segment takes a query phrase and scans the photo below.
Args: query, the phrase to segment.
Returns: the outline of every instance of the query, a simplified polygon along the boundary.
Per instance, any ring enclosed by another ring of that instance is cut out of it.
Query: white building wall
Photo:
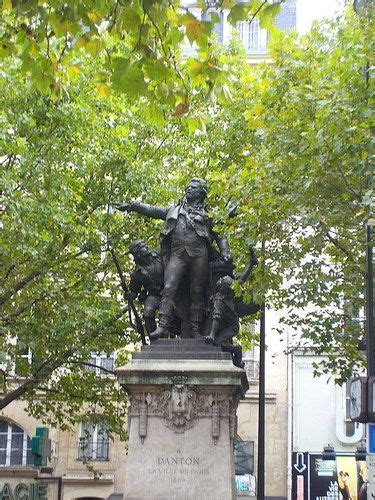
[[[331,443],[337,451],[347,452],[355,450],[357,444],[364,436],[364,424],[357,424],[352,436],[346,434],[345,421],[345,386],[341,387],[335,384],[331,376],[325,375],[314,377],[312,363],[320,360],[316,356],[306,355],[293,355],[293,451],[300,451],[321,452],[324,445]]]

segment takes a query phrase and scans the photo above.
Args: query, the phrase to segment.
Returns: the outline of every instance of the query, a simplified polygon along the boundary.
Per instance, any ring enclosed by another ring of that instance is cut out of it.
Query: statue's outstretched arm
[[[170,206],[163,206],[151,205],[144,203],[136,201],[132,201],[124,203],[111,203],[117,210],[129,212],[134,212],[139,213],[148,217],[153,218],[165,220]]]

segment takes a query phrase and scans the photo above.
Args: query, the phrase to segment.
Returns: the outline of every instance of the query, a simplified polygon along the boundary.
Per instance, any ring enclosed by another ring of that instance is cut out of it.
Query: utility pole
[[[259,369],[259,396],[258,419],[258,453],[257,476],[257,500],[265,500],[265,303],[261,306],[260,329],[260,346]]]
[[[367,375],[370,377],[375,375],[375,351],[374,306],[374,285],[373,262],[373,224],[369,220],[366,229],[366,302],[365,306],[366,320],[366,330],[367,352]]]

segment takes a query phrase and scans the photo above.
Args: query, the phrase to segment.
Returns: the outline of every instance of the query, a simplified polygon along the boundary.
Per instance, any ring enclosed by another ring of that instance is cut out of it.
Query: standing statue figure
[[[212,230],[213,222],[209,217],[205,203],[207,195],[207,186],[204,180],[193,178],[188,184],[185,191],[185,196],[177,204],[168,206],[154,206],[135,201],[131,201],[127,203],[113,203],[118,210],[129,212],[136,212],[152,218],[165,220],[165,224],[161,234],[161,250],[165,265],[164,276],[164,287],[161,299],[159,313],[159,324],[155,331],[149,335],[151,339],[155,339],[167,336],[173,322],[176,312],[176,300],[181,284],[188,278],[188,292],[190,296],[189,316],[190,320],[190,336],[195,337],[201,334],[206,317],[208,283],[209,275],[209,262],[215,258],[215,251],[212,245],[215,240],[218,247],[221,259],[225,262],[230,261],[229,250],[226,238],[221,238]]]
[[[156,313],[159,307],[164,283],[164,271],[162,259],[160,253],[156,251],[150,251],[147,245],[142,241],[133,241],[130,246],[130,251],[135,261],[136,267],[131,275],[129,287],[130,297],[133,299],[138,298],[143,304],[143,316],[147,333],[149,336],[156,328]]]

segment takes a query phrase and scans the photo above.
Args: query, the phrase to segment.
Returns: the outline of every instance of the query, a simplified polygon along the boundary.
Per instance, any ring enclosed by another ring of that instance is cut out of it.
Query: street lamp
[[[362,440],[358,445],[355,453],[355,457],[356,461],[365,461],[366,459],[366,445],[364,441]]]
[[[336,453],[333,445],[332,444],[328,444],[323,447],[322,455],[322,459],[325,461],[334,461],[336,458]]]

